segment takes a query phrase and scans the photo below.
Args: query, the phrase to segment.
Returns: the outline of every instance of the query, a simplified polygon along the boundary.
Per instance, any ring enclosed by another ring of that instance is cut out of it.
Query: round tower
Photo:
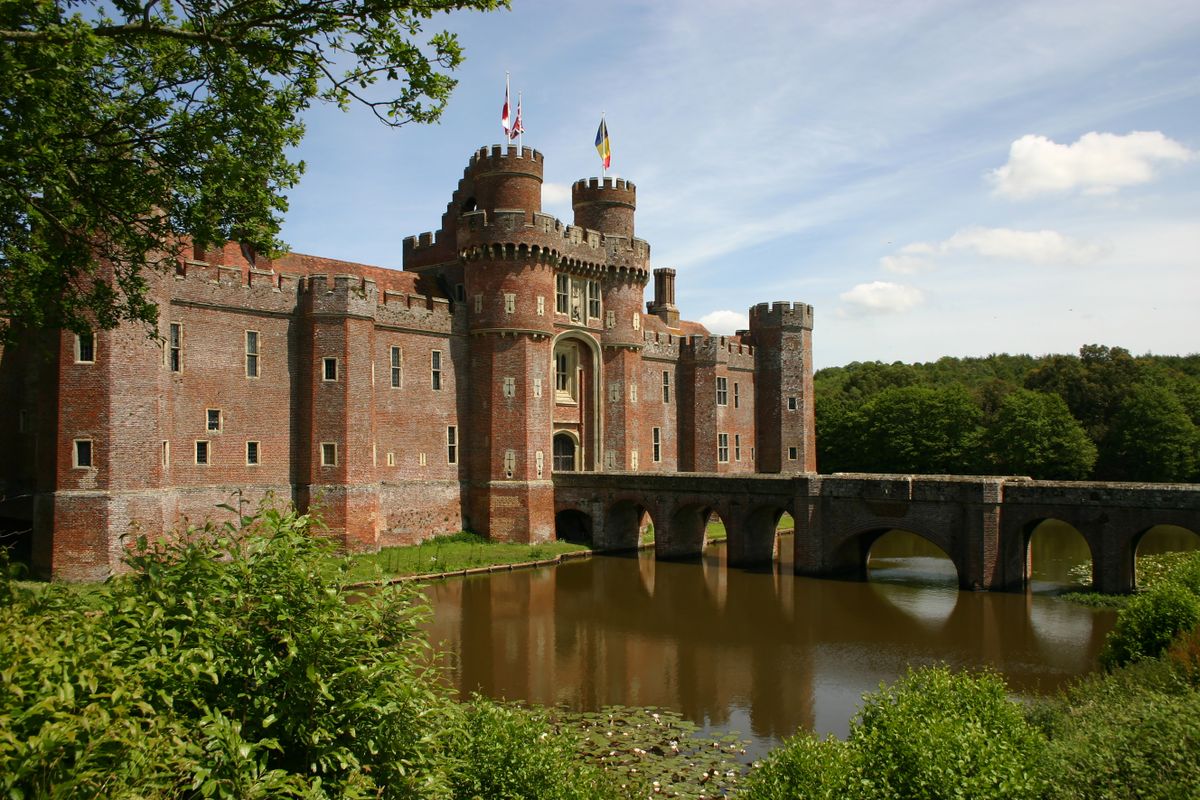
[[[543,178],[543,155],[536,150],[514,146],[493,145],[479,149],[472,157],[466,173],[473,194],[463,200],[464,207],[460,211],[484,210],[490,213],[497,209],[520,209],[528,213],[541,211],[541,194]]]
[[[634,183],[618,178],[592,178],[577,180],[572,187],[572,201],[575,225],[599,231],[605,235],[626,237],[632,239],[634,235],[634,218],[636,207],[636,188]]]

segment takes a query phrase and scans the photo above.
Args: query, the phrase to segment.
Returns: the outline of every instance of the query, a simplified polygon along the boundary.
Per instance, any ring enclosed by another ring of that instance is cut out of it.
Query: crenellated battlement
[[[543,175],[544,161],[542,154],[531,148],[519,148],[514,145],[493,145],[489,147],[482,147],[473,154],[464,173],[464,182],[475,182],[477,193],[480,189],[479,182],[490,180],[509,180],[513,178],[533,178],[540,184]]]
[[[754,369],[754,347],[726,336],[709,336],[693,335],[680,338],[680,355],[685,358],[724,364],[735,368]]]
[[[751,334],[756,328],[767,327],[785,327],[811,330],[813,326],[813,306],[800,302],[777,301],[770,303],[759,303],[750,309],[750,326]]]
[[[629,195],[631,199],[636,197],[636,185],[631,181],[621,178],[599,178],[594,177],[576,180],[572,186],[572,195],[577,198],[583,195],[593,195],[597,199],[619,200],[622,195]]]
[[[565,224],[553,216],[539,212],[531,213],[518,209],[498,209],[490,213],[480,210],[465,213],[459,216],[457,238],[462,258],[469,260],[483,258],[526,257],[531,255],[554,260],[557,266],[570,271],[587,272],[601,270],[635,274],[642,283],[647,282],[650,247],[644,240],[616,235],[607,235],[595,230]]]

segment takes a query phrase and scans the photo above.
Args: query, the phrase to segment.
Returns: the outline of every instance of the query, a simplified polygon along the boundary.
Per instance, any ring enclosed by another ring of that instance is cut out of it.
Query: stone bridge
[[[556,523],[560,531],[587,535],[596,550],[611,551],[636,548],[644,514],[654,525],[656,558],[683,559],[698,557],[704,548],[706,522],[711,512],[718,513],[726,527],[729,565],[747,567],[772,562],[777,523],[785,511],[795,519],[794,564],[797,575],[865,578],[870,547],[886,531],[903,528],[942,548],[957,568],[960,586],[969,589],[1022,589],[1029,578],[1029,542],[1036,526],[1049,519],[1065,521],[1081,533],[1092,554],[1094,587],[1101,592],[1126,592],[1134,589],[1134,558],[1140,538],[1155,525],[1175,525],[1200,533],[1200,485],[1036,481],[1009,477],[834,474],[732,476],[694,473],[652,475],[621,473],[555,473]]]

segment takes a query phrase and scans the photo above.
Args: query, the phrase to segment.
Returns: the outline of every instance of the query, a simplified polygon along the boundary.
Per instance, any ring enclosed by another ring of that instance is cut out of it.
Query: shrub
[[[775,749],[763,763],[751,772],[741,795],[749,800],[792,800],[796,798],[808,798],[812,800],[836,800],[860,796],[853,793],[857,789],[850,784],[850,749],[845,743],[833,738],[822,740],[811,734],[802,732]]]
[[[1039,798],[1047,786],[1042,772],[1045,738],[1025,720],[1020,706],[1006,698],[1004,680],[992,673],[956,673],[941,667],[914,670],[891,686],[865,698],[865,706],[853,722],[847,743],[821,742],[804,734],[789,741],[752,775],[747,785],[750,798],[821,797],[869,798]]]
[[[1196,626],[1200,621],[1200,598],[1183,585],[1170,579],[1155,583],[1153,587],[1130,600],[1120,612],[1115,626],[1108,636],[1101,657],[1102,664],[1111,669],[1143,659],[1159,657],[1168,648],[1175,636]]]
[[[612,796],[614,789],[597,770],[578,763],[572,739],[554,732],[542,712],[497,704],[482,698],[477,698],[464,707],[451,746],[450,784],[455,798],[504,798],[508,800],[579,800]]]
[[[1055,778],[1047,796],[1056,800],[1113,800],[1120,798],[1162,800],[1200,796],[1200,762],[1195,758],[1200,749],[1200,721],[1195,712],[1200,705],[1200,694],[1163,662],[1151,659],[1079,682],[1061,698],[1042,704],[1036,716],[1040,718],[1048,735],[1047,770]]]

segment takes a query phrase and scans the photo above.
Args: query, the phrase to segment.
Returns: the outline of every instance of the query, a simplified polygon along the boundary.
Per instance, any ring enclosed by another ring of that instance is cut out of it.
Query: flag
[[[524,131],[522,120],[522,102],[520,92],[514,120],[508,135],[510,140],[518,138]]]
[[[603,116],[596,135],[595,144],[596,148],[602,160],[603,166],[606,170],[610,165],[611,161],[611,152],[609,136]]]
[[[506,72],[506,84],[504,104],[503,103],[501,124],[506,138],[511,138],[510,131],[511,125],[510,116],[509,80]]]

